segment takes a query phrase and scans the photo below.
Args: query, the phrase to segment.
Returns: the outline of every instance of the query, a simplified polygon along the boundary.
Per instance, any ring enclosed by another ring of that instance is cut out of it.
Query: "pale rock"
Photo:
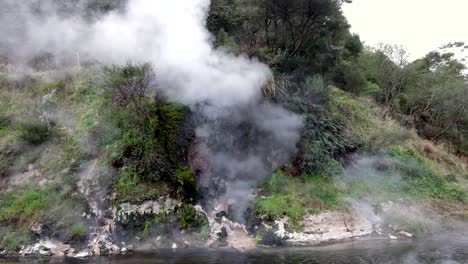
[[[39,224],[35,224],[31,226],[30,231],[33,233],[37,235],[41,235],[43,231],[43,225],[38,223]]]
[[[352,214],[347,212],[329,211],[314,215],[307,215],[299,224],[304,227],[304,231],[299,233],[298,232],[286,233],[281,229],[281,225],[279,225],[279,230],[275,233],[280,236],[289,237],[286,241],[288,244],[295,245],[317,245],[326,242],[341,240],[352,239],[370,235],[375,231],[372,223],[364,217],[358,214]]]
[[[83,252],[80,252],[72,257],[76,258],[85,258],[89,257],[89,252],[85,251],[81,251]]]
[[[44,246],[40,246],[38,250],[38,252],[40,255],[47,256],[52,256],[53,254],[50,249]]]
[[[399,234],[406,237],[411,238],[413,237],[413,234],[410,233],[405,231],[400,231]]]

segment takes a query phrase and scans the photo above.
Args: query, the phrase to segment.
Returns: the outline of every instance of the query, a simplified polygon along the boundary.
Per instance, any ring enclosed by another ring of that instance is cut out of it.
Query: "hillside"
[[[1,197],[2,247],[7,250],[17,250],[20,246],[46,236],[82,249],[95,238],[103,221],[111,221],[112,231],[104,241],[120,240],[135,244],[172,245],[173,241],[189,241],[194,238],[210,241],[210,226],[204,212],[195,209],[194,205],[202,202],[193,172],[203,166],[188,158],[197,145],[190,110],[162,99],[148,99],[141,102],[149,113],[149,119],[141,119],[133,107],[113,106],[107,96],[106,84],[110,75],[124,72],[128,67],[109,70],[94,68],[39,73],[23,81],[4,80],[1,94],[2,106],[1,152],[2,158],[2,192]],[[377,214],[381,225],[401,225],[400,229],[419,235],[433,231],[435,224],[467,220],[467,163],[429,141],[422,139],[413,131],[405,128],[385,114],[385,110],[367,97],[357,97],[331,86],[327,105],[317,113],[304,112],[305,127],[299,156],[295,162],[281,167],[259,187],[246,226],[261,243],[284,245],[283,238],[271,238],[271,232],[258,227],[260,222],[287,221],[287,230],[300,232],[309,226],[303,220],[329,213],[358,215],[368,221],[374,221]],[[398,214],[380,210],[392,200],[398,208]],[[164,200],[165,205],[169,196],[174,202],[166,208],[149,204]],[[182,233],[165,233],[166,228],[178,228]],[[157,236],[165,236],[166,242],[152,242]],[[336,152],[336,156],[326,154]]]
[[[79,8],[53,1],[47,5],[31,6],[10,1],[5,4],[8,8],[22,7],[21,17],[28,22],[18,26],[18,32],[0,50],[0,170],[0,255],[34,255],[82,257],[167,248],[231,248],[247,250],[262,246],[309,246],[356,239],[417,239],[431,234],[464,231],[468,220],[467,99],[468,84],[465,66],[450,53],[435,51],[416,61],[408,62],[404,50],[397,46],[365,47],[357,35],[352,35],[340,8],[345,1],[247,1],[217,0],[186,3],[189,7],[181,9],[177,2],[118,1],[96,6],[94,1],[82,1]],[[41,26],[52,29],[38,37],[35,33]],[[169,14],[181,11],[182,22]]]

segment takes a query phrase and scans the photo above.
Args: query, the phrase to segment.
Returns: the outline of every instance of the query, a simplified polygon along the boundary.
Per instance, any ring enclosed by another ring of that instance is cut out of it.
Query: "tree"
[[[407,77],[406,67],[408,63],[408,56],[405,50],[401,46],[391,45],[380,45],[376,48],[369,48],[362,54],[358,60],[359,65],[364,69],[367,79],[379,85],[383,89],[382,98],[377,98],[387,106],[392,107],[395,100],[400,94],[406,85]]]
[[[113,105],[117,107],[126,108],[128,107],[135,111],[140,117],[147,117],[147,110],[144,102],[147,98],[146,96],[148,90],[154,87],[155,83],[155,76],[153,68],[150,64],[136,65],[128,64],[122,67],[116,66],[105,67],[104,70],[106,78],[104,87]]]
[[[408,84],[404,94],[406,103],[402,106],[402,110],[414,118],[419,133],[424,136],[436,140],[444,139],[455,143],[461,146],[467,134],[468,128],[468,82],[467,77],[464,72],[466,68],[464,64],[455,59],[453,53],[442,53],[435,51],[430,53],[423,58],[415,61],[408,66]],[[462,147],[458,150],[466,153],[468,150]]]

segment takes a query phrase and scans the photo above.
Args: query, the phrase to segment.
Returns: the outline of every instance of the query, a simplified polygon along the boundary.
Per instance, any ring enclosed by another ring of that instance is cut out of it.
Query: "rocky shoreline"
[[[209,217],[210,237],[205,243],[205,248],[227,248],[245,252],[265,246],[292,247],[315,247],[357,240],[372,239],[387,239],[391,240],[406,239],[413,239],[414,235],[398,226],[376,224],[356,212],[329,211],[313,215],[307,215],[300,224],[301,230],[291,230],[288,218],[279,219],[271,223],[264,221],[254,228],[264,231],[255,235],[248,232],[244,226],[233,222],[223,216],[219,218]],[[204,247],[199,245],[193,245],[187,241],[170,241],[161,247],[152,246],[148,244],[133,245],[124,242],[104,243],[97,243],[102,248],[97,251],[93,248],[93,242],[89,240],[87,248],[81,249],[60,241],[43,236],[36,244],[21,247],[20,251],[15,253],[9,252],[0,252],[0,257],[24,257],[85,258],[96,256],[127,254],[134,251],[149,251],[168,248],[175,250],[179,248],[191,248]],[[114,211],[114,221],[127,221],[138,215],[151,214],[162,210],[169,211],[178,205],[176,201],[161,200],[138,206],[127,205],[120,207],[120,211]],[[41,232],[41,226],[34,226],[30,229],[40,236]],[[268,243],[267,236],[275,243]],[[105,241],[112,241],[110,235]],[[259,234],[263,234],[263,238],[259,240]],[[196,208],[203,213],[201,207]],[[226,243],[219,243],[222,239]],[[154,240],[163,239],[158,237]]]

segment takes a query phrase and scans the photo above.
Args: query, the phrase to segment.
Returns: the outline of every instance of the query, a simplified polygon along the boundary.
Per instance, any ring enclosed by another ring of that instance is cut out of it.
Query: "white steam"
[[[266,82],[271,75],[268,67],[253,59],[242,56],[236,56],[213,48],[211,34],[204,28],[210,0],[130,0],[123,12],[113,11],[94,21],[85,20],[81,15],[72,15],[64,16],[59,14],[57,4],[51,4],[51,1],[27,1],[5,0],[0,5],[3,10],[1,21],[4,26],[0,27],[1,36],[9,36],[0,41],[0,51],[5,50],[12,51],[16,58],[24,61],[42,53],[52,54],[56,59],[67,60],[95,61],[102,63],[150,62],[155,66],[161,87],[168,87],[167,92],[171,98],[189,104],[205,101],[218,105],[230,105],[247,102],[260,96],[259,87]],[[80,9],[77,1],[76,9]]]
[[[268,67],[255,59],[229,53],[222,49],[215,49],[212,44],[213,39],[205,26],[211,0],[128,0],[125,7],[93,17],[83,16],[87,0],[70,0],[66,1],[48,0],[3,0],[0,4],[0,35],[9,37],[0,41],[0,52],[7,51],[11,60],[25,65],[38,56],[47,55],[55,66],[91,63],[111,64],[138,63],[151,63],[155,68],[158,85],[171,99],[189,105],[199,118],[197,134],[208,148],[209,169],[198,173],[200,188],[210,189],[203,196],[211,200],[237,200],[235,215],[240,216],[246,208],[249,200],[248,193],[260,181],[269,175],[273,170],[293,157],[302,127],[302,118],[280,107],[261,101],[261,88],[272,76]]]

